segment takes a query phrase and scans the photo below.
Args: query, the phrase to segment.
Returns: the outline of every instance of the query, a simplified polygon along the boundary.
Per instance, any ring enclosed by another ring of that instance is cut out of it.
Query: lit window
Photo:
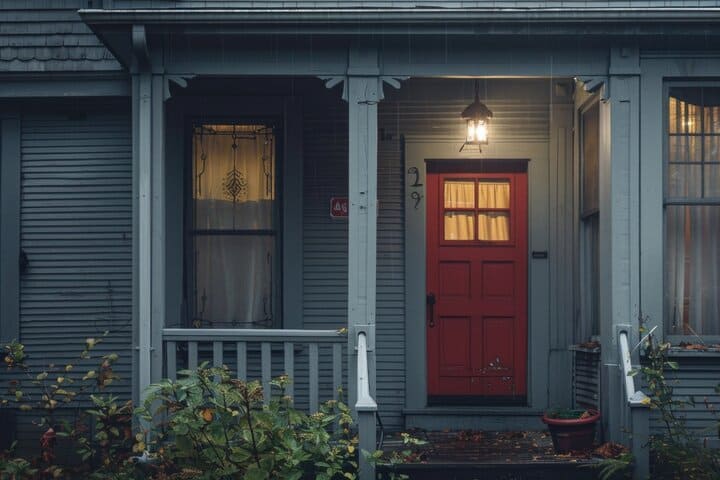
[[[210,328],[268,328],[276,325],[275,313],[278,297],[276,284],[278,265],[277,213],[275,163],[275,139],[272,128],[263,125],[204,124],[195,127],[193,133],[191,218],[187,220],[192,227],[188,248],[192,255],[187,264],[191,270],[187,276],[192,315],[191,326]]]
[[[720,335],[720,87],[690,86],[670,86],[668,98],[665,199],[665,317],[666,333],[674,335]]]

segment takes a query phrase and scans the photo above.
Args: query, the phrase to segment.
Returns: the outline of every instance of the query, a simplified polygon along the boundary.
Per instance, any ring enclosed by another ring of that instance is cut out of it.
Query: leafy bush
[[[154,450],[159,453],[154,469],[163,474],[188,475],[204,480],[245,479],[249,480],[270,479],[300,480],[305,478],[322,480],[355,479],[357,469],[357,438],[351,434],[350,427],[352,421],[349,410],[341,401],[329,401],[322,405],[319,412],[309,415],[292,408],[292,399],[283,393],[289,378],[281,377],[271,382],[277,396],[264,406],[262,388],[258,382],[244,382],[233,378],[227,368],[203,368],[180,372],[182,378],[177,381],[165,380],[149,387],[143,408],[139,409]]]
[[[13,449],[0,455],[0,478],[17,479],[42,478],[72,478],[78,476],[101,479],[109,478],[125,469],[132,449],[132,406],[130,402],[120,404],[116,398],[102,392],[117,379],[112,367],[119,358],[115,353],[94,357],[93,351],[103,338],[86,338],[75,362],[62,365],[51,364],[41,367],[28,366],[24,346],[16,341],[4,346],[5,354],[3,360],[10,379],[5,392],[0,393],[0,407],[36,414],[31,422],[38,427],[39,453],[32,459],[17,457]],[[59,454],[60,450],[69,451],[71,455]],[[82,408],[88,401],[92,407]]]
[[[708,480],[720,478],[720,453],[716,450],[706,449],[700,442],[687,428],[685,419],[678,414],[678,409],[684,406],[694,404],[692,399],[682,400],[673,396],[673,388],[665,377],[666,369],[675,370],[679,368],[678,363],[667,360],[670,343],[659,343],[650,335],[645,345],[645,362],[634,374],[641,373],[650,394],[650,409],[657,411],[663,426],[662,434],[651,436],[649,440],[653,467],[653,478],[659,480]]]

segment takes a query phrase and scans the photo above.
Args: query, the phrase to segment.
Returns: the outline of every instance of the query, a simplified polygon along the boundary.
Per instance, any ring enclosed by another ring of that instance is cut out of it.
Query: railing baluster
[[[336,399],[339,397],[339,391],[342,387],[342,344],[337,343],[332,345],[333,380],[333,398]]]
[[[247,380],[247,346],[246,342],[237,342],[236,345],[237,378],[240,380],[245,381]]]
[[[312,342],[309,346],[309,401],[310,413],[318,412],[319,407],[319,356],[318,345]]]
[[[223,364],[223,341],[214,341],[213,344],[213,367],[221,367]]]
[[[294,376],[294,344],[290,342],[284,342],[284,364],[285,374],[290,377],[290,381],[286,388],[286,394],[294,399],[294,388],[293,383],[295,379]]]
[[[172,341],[168,341],[166,345],[166,359],[167,377],[172,380],[176,380],[176,370],[177,372],[176,357],[177,353],[176,346],[176,342]]]
[[[197,369],[198,365],[198,342],[194,341],[188,341],[188,369],[192,370]]]
[[[261,347],[261,361],[262,383],[264,399],[265,404],[269,403],[271,396],[271,389],[270,385],[271,375],[271,365],[272,361],[271,350],[271,344],[268,342],[262,342]]]

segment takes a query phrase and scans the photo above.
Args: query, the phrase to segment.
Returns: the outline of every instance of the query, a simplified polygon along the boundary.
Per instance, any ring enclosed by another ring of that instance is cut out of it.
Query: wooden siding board
[[[44,113],[32,109],[23,115],[21,125],[21,246],[28,255],[29,267],[21,279],[20,302],[20,329],[30,365],[41,368],[52,362],[59,365],[76,361],[87,337],[103,338],[92,354],[95,359],[75,369],[84,373],[103,353],[116,352],[120,358],[113,369],[121,377],[108,391],[124,400],[131,397],[131,367],[132,253],[131,238],[132,196],[131,191],[132,173],[129,111],[122,104],[112,103],[100,108],[74,103],[72,110],[89,108],[85,120],[69,120],[65,115]],[[18,423],[18,440],[25,445],[35,445],[40,432],[22,418]],[[37,387],[27,389],[29,395],[37,394]]]

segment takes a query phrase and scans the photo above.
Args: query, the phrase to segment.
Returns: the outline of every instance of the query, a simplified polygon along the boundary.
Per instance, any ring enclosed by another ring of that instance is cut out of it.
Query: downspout
[[[140,403],[144,400],[144,392],[151,383],[152,323],[152,292],[150,288],[152,278],[151,269],[150,207],[151,193],[150,172],[145,171],[144,165],[149,165],[151,160],[145,157],[151,154],[151,126],[147,120],[151,118],[150,61],[145,25],[132,25],[132,44],[134,56],[133,76],[138,87],[133,89],[133,103],[134,109],[133,113],[135,153],[133,167],[136,185],[135,197],[136,207],[136,242],[135,265],[136,270],[137,334],[137,378],[135,382]]]

